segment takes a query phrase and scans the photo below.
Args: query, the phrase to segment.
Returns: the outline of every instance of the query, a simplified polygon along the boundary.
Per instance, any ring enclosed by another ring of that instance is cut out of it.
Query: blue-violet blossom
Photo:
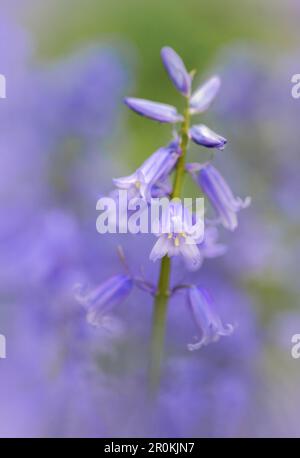
[[[176,256],[180,254],[184,259],[186,265],[189,270],[195,270],[199,268],[202,262],[203,258],[197,245],[203,241],[203,234],[199,235],[198,231],[195,230],[195,225],[193,222],[192,213],[180,203],[173,202],[171,201],[168,207],[162,215],[160,229],[161,227],[161,232],[157,234],[158,238],[150,254],[150,260],[155,261],[162,258],[166,255],[170,257]],[[166,233],[165,229],[168,225],[168,233]]]
[[[75,296],[79,303],[85,307],[87,312],[87,320],[91,325],[100,326],[104,323],[106,318],[113,308],[123,302],[127,298],[131,291],[133,286],[133,279],[128,275],[120,274],[112,277],[102,283],[97,287],[91,291],[86,292],[81,285],[77,285],[76,289]]]
[[[191,163],[193,164],[187,164],[186,168],[190,173],[205,195],[208,197],[218,216],[218,221],[227,229],[234,231],[238,225],[237,214],[238,211],[249,206],[251,202],[250,196],[243,200],[240,198],[234,196],[229,186],[225,180],[213,165],[209,163],[203,164]]]
[[[155,152],[131,175],[112,180],[116,187],[120,189],[125,189],[129,192],[128,198],[141,197],[147,201],[152,197],[159,195],[157,187],[162,190],[161,194],[164,195],[163,190],[168,192],[169,188],[165,182],[175,165],[180,155],[180,150],[178,140],[174,140],[166,147],[161,147]]]
[[[208,293],[205,289],[194,286],[187,289],[187,296],[188,304],[197,327],[201,333],[201,338],[198,342],[188,345],[189,350],[196,350],[212,342],[216,342],[222,336],[228,336],[232,333],[234,328],[232,324],[223,325],[222,321],[213,307],[213,303]]]
[[[171,105],[150,101],[145,99],[133,98],[125,98],[124,102],[127,106],[138,114],[144,116],[161,123],[175,123],[183,121],[182,115],[178,114],[177,109]]]
[[[185,65],[180,57],[172,48],[168,47],[163,47],[161,51],[161,56],[163,64],[172,81],[174,85],[182,94],[186,96],[190,94],[191,86],[191,76],[187,71]]]

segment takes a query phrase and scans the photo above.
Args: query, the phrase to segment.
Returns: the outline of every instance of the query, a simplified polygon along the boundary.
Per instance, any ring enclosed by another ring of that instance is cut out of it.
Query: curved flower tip
[[[201,333],[202,337],[198,342],[192,344],[188,344],[188,349],[191,351],[199,349],[204,346],[208,345],[210,343],[218,341],[221,336],[227,336],[231,335],[234,329],[234,326],[230,324],[223,325],[222,321],[216,311],[214,310],[212,300],[205,289],[194,286],[188,289],[188,304],[197,327]]]
[[[191,139],[197,144],[201,145],[208,148],[216,148],[220,150],[224,150],[227,140],[223,137],[214,132],[205,125],[195,125],[191,127],[190,132]]]
[[[190,101],[190,110],[191,114],[195,114],[200,113],[206,110],[210,105],[217,94],[219,90],[221,85],[221,81],[218,76],[214,76],[205,83],[198,88],[193,94]]]
[[[250,196],[243,200],[240,198],[234,196],[228,184],[215,167],[208,163],[200,167],[198,172],[193,171],[191,172],[192,176],[209,200],[216,212],[218,217],[218,221],[227,229],[232,231],[235,230],[238,224],[237,212],[248,207],[251,202]],[[195,165],[193,164],[190,166],[195,169]]]
[[[75,297],[79,303],[85,307],[87,311],[87,321],[94,326],[102,326],[105,322],[106,318],[113,308],[125,300],[131,291],[133,286],[133,281],[131,277],[127,275],[121,274],[110,278],[91,291],[87,291],[83,286],[77,285],[75,289]]]
[[[161,56],[163,64],[172,82],[179,92],[186,96],[190,95],[191,85],[191,77],[187,71],[185,66],[182,60],[178,54],[170,47],[163,47],[161,51]]]
[[[125,104],[136,113],[156,121],[163,123],[174,123],[181,122],[183,119],[182,115],[179,114],[174,106],[169,105],[151,101],[145,99],[133,98],[127,98],[123,100]]]

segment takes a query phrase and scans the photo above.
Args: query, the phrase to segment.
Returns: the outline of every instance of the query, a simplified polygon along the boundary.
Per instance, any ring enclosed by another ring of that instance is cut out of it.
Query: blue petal
[[[179,157],[180,153],[179,147],[178,143],[173,142],[166,147],[160,148],[149,157],[143,164],[140,168],[140,170],[145,178],[145,182],[148,184],[156,184],[158,180],[164,181],[168,176],[173,169]]]
[[[187,96],[190,94],[191,84],[191,77],[187,71],[185,65],[180,57],[172,48],[168,47],[164,47],[161,51],[161,57],[165,68],[168,74],[174,85],[183,95]]]
[[[164,257],[168,252],[169,245],[169,241],[165,235],[161,235],[158,239],[154,245],[150,253],[149,258],[150,260],[154,262]]]
[[[112,180],[119,189],[135,189],[135,193],[148,201],[150,198],[162,193],[164,194],[170,192],[170,188],[167,184],[167,180],[175,165],[180,155],[179,141],[177,140],[171,142],[168,146],[160,148],[156,151],[131,175]]]
[[[141,115],[162,123],[175,123],[183,121],[182,115],[178,114],[177,109],[173,106],[143,99],[135,98],[127,98],[123,101],[128,107],[137,113]]]
[[[214,132],[205,125],[195,125],[191,127],[190,132],[191,139],[197,144],[204,146],[208,148],[216,148],[222,150],[226,146],[227,140],[223,137]]]
[[[203,257],[200,252],[198,246],[194,244],[183,243],[180,248],[180,252],[184,259],[187,269],[191,271],[195,271],[199,269],[201,266],[203,261]]]
[[[114,185],[119,188],[122,189],[128,189],[132,186],[134,186],[138,179],[138,173],[136,172],[132,173],[134,174],[125,177],[115,178],[113,180]]]
[[[192,96],[190,102],[190,110],[191,114],[200,113],[204,111],[208,108],[215,97],[220,87],[221,83],[219,76],[214,76],[196,90]]]
[[[208,197],[218,216],[219,221],[226,228],[232,231],[236,229],[238,223],[237,216],[238,211],[247,207],[251,204],[251,200],[249,197],[243,200],[240,198],[234,196],[228,184],[215,167],[214,167],[209,163],[205,164],[188,164],[186,167],[202,190],[204,194]]]
[[[125,300],[131,291],[133,284],[132,278],[127,275],[121,274],[112,277],[102,283],[92,291],[86,292],[79,286],[75,295],[76,299],[87,309],[87,320],[90,324],[99,325],[103,317],[109,313],[111,309]]]
[[[212,301],[207,291],[202,288],[193,286],[188,289],[188,304],[192,314],[195,323],[201,334],[201,338],[198,342],[188,345],[189,350],[196,350],[210,343],[215,342],[222,336],[228,336],[233,332],[234,328],[232,324],[223,325],[222,321],[217,313],[214,309]]]

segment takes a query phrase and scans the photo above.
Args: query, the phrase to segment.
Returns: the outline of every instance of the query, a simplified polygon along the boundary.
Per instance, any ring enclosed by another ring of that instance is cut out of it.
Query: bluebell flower
[[[195,114],[200,113],[206,110],[210,105],[219,90],[221,83],[219,76],[213,76],[206,82],[202,85],[198,87],[191,97],[190,102],[190,110],[191,114]]]
[[[161,123],[175,123],[183,121],[183,117],[179,114],[174,106],[157,102],[150,101],[145,99],[135,98],[126,98],[124,101],[125,104],[136,113]]]
[[[164,195],[170,191],[167,181],[169,175],[173,169],[179,157],[180,153],[179,145],[177,140],[173,140],[167,147],[161,147],[156,151],[131,175],[119,178],[113,180],[113,183],[120,189],[126,189],[129,194],[128,198],[141,197],[148,200],[152,197]]]
[[[197,144],[204,146],[208,148],[216,148],[220,150],[223,150],[227,142],[227,140],[223,137],[214,132],[205,125],[193,125],[189,131],[191,139]]]
[[[199,237],[199,233],[195,230],[195,226],[193,223],[192,214],[181,203],[177,203],[171,201],[168,207],[161,217],[159,228],[158,239],[152,249],[150,256],[150,260],[155,261],[162,258],[166,255],[170,257],[181,255],[185,261],[186,267],[190,270],[197,270],[201,265],[203,258],[197,245],[198,243],[202,242],[203,234]]]
[[[198,342],[188,345],[189,350],[196,350],[210,343],[218,341],[221,336],[229,336],[233,331],[234,327],[230,323],[224,326],[216,311],[214,310],[212,300],[205,289],[194,286],[187,289],[188,301],[188,305],[191,311],[194,320],[197,327],[201,333],[201,338]]]
[[[228,184],[214,166],[209,163],[201,164],[194,163],[192,164],[187,164],[186,168],[191,174],[196,182],[207,197],[217,213],[217,222],[219,222],[227,229],[232,231],[235,230],[238,224],[237,216],[237,212],[249,206],[251,202],[250,196],[243,200],[240,198],[234,196]]]
[[[120,274],[110,278],[91,291],[86,292],[81,285],[76,286],[75,296],[79,303],[85,307],[87,311],[87,320],[91,325],[100,326],[104,324],[107,317],[113,308],[123,302],[127,298],[131,291],[133,286],[133,279],[128,275]]]
[[[161,51],[161,57],[165,68],[169,76],[177,90],[187,97],[190,93],[192,79],[179,55],[170,47],[163,47]]]

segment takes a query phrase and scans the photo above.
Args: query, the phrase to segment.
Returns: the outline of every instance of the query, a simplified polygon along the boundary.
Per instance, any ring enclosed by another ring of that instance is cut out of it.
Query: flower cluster
[[[220,88],[220,77],[214,76],[192,92],[192,84],[195,72],[188,72],[180,56],[171,47],[164,47],[161,52],[162,62],[173,84],[186,100],[186,109],[182,115],[175,107],[170,105],[138,98],[125,98],[125,105],[138,114],[158,122],[173,124],[173,140],[166,146],[159,148],[131,175],[112,180],[117,189],[126,190],[129,199],[142,199],[148,204],[153,197],[162,196],[169,198],[167,216],[171,224],[168,232],[160,232],[156,234],[158,238],[150,254],[150,260],[155,261],[180,256],[184,259],[186,267],[190,270],[198,270],[205,257],[211,258],[225,253],[225,247],[217,243],[218,231],[216,226],[220,224],[232,231],[238,226],[237,214],[239,210],[248,206],[250,202],[249,198],[243,200],[234,196],[228,184],[211,162],[186,163],[186,156],[190,140],[201,147],[224,150],[227,141],[224,137],[216,133],[204,124],[197,124],[190,126],[190,118],[208,109]],[[221,336],[230,335],[233,329],[231,325],[224,326],[214,309],[208,294],[202,289],[194,285],[176,285],[172,288],[165,284],[165,291],[160,291],[160,286],[156,287],[128,275],[117,275],[104,283],[93,292],[86,295],[83,300],[88,309],[88,320],[99,325],[112,307],[126,298],[134,284],[158,297],[185,290],[187,305],[202,337],[198,343],[188,345],[191,351],[216,340]],[[187,172],[192,177],[215,211],[217,217],[212,221],[205,218],[206,230],[203,237],[195,237],[193,230],[195,215],[180,202],[183,177]],[[165,275],[163,266],[160,274],[169,277],[169,266]],[[170,185],[170,175],[174,173],[174,185]],[[179,123],[180,127],[177,131],[174,125]]]

